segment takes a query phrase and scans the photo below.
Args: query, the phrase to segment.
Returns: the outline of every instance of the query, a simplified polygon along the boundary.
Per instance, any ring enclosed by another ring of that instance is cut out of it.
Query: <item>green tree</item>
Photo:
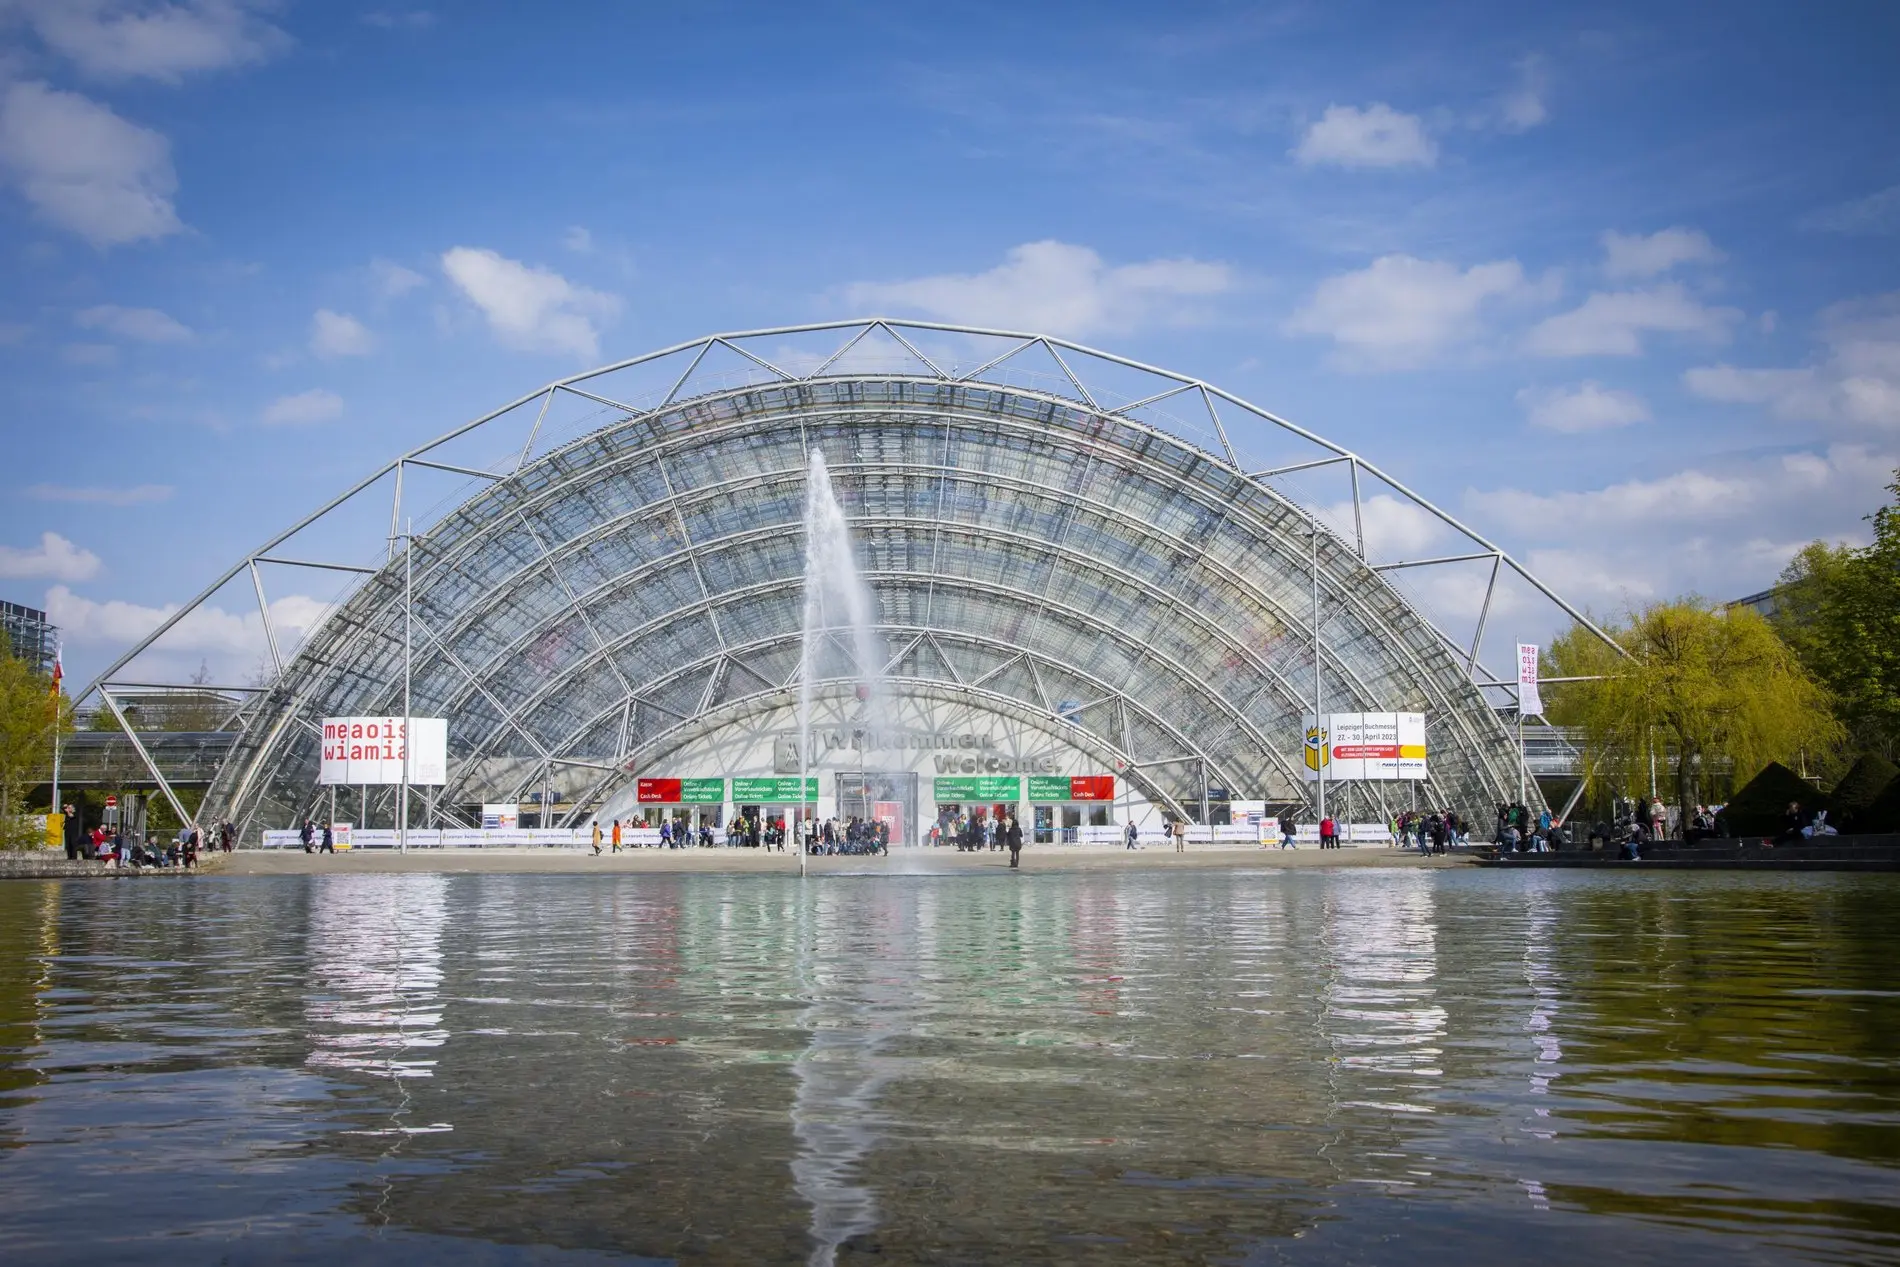
[[[1900,757],[1900,505],[1889,504],[1868,517],[1874,526],[1874,541],[1866,548],[1832,546],[1816,541],[1798,553],[1781,576],[1774,624],[1811,674],[1830,690],[1855,747],[1891,758]],[[1899,471],[1888,490],[1900,498]]]
[[[1742,782],[1774,760],[1790,760],[1802,752],[1831,751],[1842,737],[1827,695],[1763,617],[1746,607],[1724,613],[1693,598],[1655,604],[1605,629],[1628,656],[1622,655],[1580,626],[1555,641],[1549,654],[1557,676],[1591,677],[1598,680],[1553,684],[1548,710],[1551,721],[1579,728],[1592,784],[1607,779],[1623,789],[1645,784],[1651,759],[1672,771],[1676,798],[1686,818],[1696,804]]]
[[[10,641],[0,632],[0,848],[32,847],[42,839],[28,816],[27,791],[42,775],[50,772],[55,729],[71,730],[70,702],[62,695],[54,695],[50,678],[11,654]]]

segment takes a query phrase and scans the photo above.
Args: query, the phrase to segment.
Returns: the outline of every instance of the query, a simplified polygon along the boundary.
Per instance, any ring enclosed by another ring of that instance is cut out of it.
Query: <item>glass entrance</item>
[[[888,844],[893,847],[917,844],[918,775],[913,772],[853,771],[836,774],[838,814],[842,826],[855,818],[865,824],[881,824],[888,833]]]

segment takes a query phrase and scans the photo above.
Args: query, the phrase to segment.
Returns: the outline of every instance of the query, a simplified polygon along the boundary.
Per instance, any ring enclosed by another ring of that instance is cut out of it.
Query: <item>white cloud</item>
[[[1361,497],[1357,527],[1355,523],[1353,503],[1349,500],[1317,507],[1321,519],[1348,541],[1355,541],[1358,530],[1363,530],[1367,558],[1387,562],[1416,558],[1430,553],[1430,547],[1446,538],[1450,530],[1442,521],[1410,500],[1384,493]]]
[[[1397,111],[1382,102],[1363,108],[1330,104],[1320,119],[1310,126],[1291,154],[1301,165],[1333,165],[1351,168],[1369,168],[1434,165],[1438,150],[1418,117]]]
[[[176,85],[187,74],[261,62],[289,44],[287,35],[256,16],[255,10],[269,6],[238,0],[27,0],[18,7],[47,47],[71,60],[84,74],[103,79],[149,78]]]
[[[1880,235],[1900,231],[1900,185],[1895,185],[1858,199],[1813,212],[1801,219],[1801,228],[1848,234]]]
[[[59,581],[75,582],[90,579],[100,571],[101,562],[98,556],[55,533],[48,531],[43,533],[38,546],[25,548],[0,545],[0,578],[15,579],[41,578]]]
[[[372,261],[370,267],[372,278],[379,294],[385,298],[396,298],[426,284],[426,279],[419,273],[390,261],[379,258]]]
[[[939,275],[891,283],[858,282],[845,287],[845,298],[854,308],[867,311],[906,310],[956,323],[1084,337],[1101,332],[1124,333],[1147,324],[1188,322],[1196,316],[1193,302],[1228,291],[1234,282],[1228,265],[1182,258],[1110,266],[1089,247],[1053,241],[1041,241],[1012,247],[1003,263],[983,273]]]
[[[1701,231],[1678,227],[1672,227],[1647,235],[1627,235],[1611,230],[1603,235],[1606,273],[1613,278],[1650,278],[1685,263],[1714,263],[1725,259],[1724,255]]]
[[[1523,389],[1516,394],[1516,400],[1526,411],[1529,422],[1538,428],[1569,434],[1611,429],[1650,420],[1652,414],[1643,399],[1631,392],[1605,388],[1595,381],[1586,381],[1573,388]]]
[[[207,603],[191,612],[163,636],[146,655],[179,659],[179,668],[189,672],[203,662],[212,670],[214,679],[232,680],[244,676],[269,656],[269,643],[262,617],[255,607],[239,615]],[[100,601],[77,595],[64,585],[54,585],[43,600],[50,621],[60,627],[63,641],[69,645],[101,647],[116,651],[139,641],[178,610],[178,604],[152,607],[115,599]],[[271,623],[282,655],[292,655],[333,609],[331,605],[303,595],[287,595],[270,602]]]
[[[118,349],[114,345],[98,343],[79,342],[64,345],[61,349],[62,358],[67,364],[89,367],[102,367],[117,363]]]
[[[435,23],[436,17],[432,12],[424,10],[370,11],[362,15],[362,23],[382,29],[404,29],[419,30],[428,28]]]
[[[35,81],[11,85],[0,105],[0,166],[7,168],[41,218],[78,235],[100,248],[166,236],[182,229],[171,200],[178,187],[166,139],[158,133],[129,123],[106,107],[79,94],[56,90]]]
[[[344,406],[342,398],[328,389],[313,389],[301,393],[283,396],[271,402],[262,413],[261,420],[267,425],[306,425],[334,419],[342,414]]]
[[[617,297],[582,287],[549,270],[532,267],[491,250],[457,246],[444,253],[440,263],[451,282],[482,311],[494,335],[501,343],[521,350],[559,352],[594,359],[598,354],[599,332],[596,323],[614,317],[621,306]]]
[[[587,228],[578,225],[569,227],[562,235],[562,245],[570,251],[581,254],[587,254],[593,252],[594,244],[591,233]]]
[[[1389,254],[1362,270],[1329,278],[1320,284],[1309,301],[1291,316],[1285,327],[1288,333],[1325,336],[1335,341],[1344,365],[1374,368],[1398,368],[1418,365],[1451,346],[1481,334],[1483,310],[1494,301],[1527,296],[1535,291],[1516,260],[1496,261],[1461,270],[1454,264]]]
[[[98,305],[75,313],[74,322],[82,328],[101,330],[124,338],[153,343],[185,342],[195,337],[190,329],[163,311],[151,308],[131,308],[114,305]]]
[[[36,500],[46,501],[121,506],[153,503],[168,500],[175,491],[172,485],[146,484],[127,486],[66,486],[41,483],[24,489],[26,495]]]
[[[1862,427],[1900,428],[1900,291],[1881,296],[1833,305],[1820,315],[1819,331],[1824,353],[1812,365],[1783,368],[1743,368],[1725,364],[1692,368],[1683,375],[1684,385],[1696,396],[1720,402],[1763,406],[1772,417],[1787,421],[1836,423]]]
[[[1900,453],[1857,445],[1837,445],[1824,450],[1732,459],[1590,490],[1498,489],[1465,493],[1465,517],[1477,525],[1491,524],[1506,540],[1530,544],[1517,554],[1535,574],[1572,602],[1605,613],[1628,603],[1693,593],[1725,600],[1764,588],[1799,547],[1812,539],[1865,541],[1868,530],[1861,517],[1887,499],[1883,487],[1900,461]]]
[[[1677,283],[1667,283],[1645,290],[1593,293],[1576,309],[1547,318],[1532,329],[1526,340],[1527,351],[1544,356],[1641,355],[1643,335],[1654,332],[1689,335],[1715,342],[1726,341],[1732,327],[1743,315],[1736,309],[1703,305]]]
[[[1549,117],[1544,97],[1548,87],[1548,76],[1543,58],[1534,55],[1523,58],[1517,65],[1518,81],[1514,88],[1504,95],[1499,105],[1500,124],[1508,132],[1520,133],[1543,124]]]
[[[313,315],[310,348],[315,355],[325,358],[364,355],[373,350],[375,341],[369,330],[353,317],[327,309],[320,309]]]

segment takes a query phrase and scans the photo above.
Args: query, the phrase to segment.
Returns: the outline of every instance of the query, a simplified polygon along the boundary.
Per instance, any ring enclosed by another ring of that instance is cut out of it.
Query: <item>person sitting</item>
[[[1570,843],[1561,818],[1553,818],[1551,824],[1548,839],[1549,848],[1553,852],[1560,851]]]
[[[1803,839],[1807,833],[1804,829],[1809,825],[1799,801],[1791,801],[1783,815],[1782,830],[1775,839],[1775,843],[1783,843],[1797,841]]]

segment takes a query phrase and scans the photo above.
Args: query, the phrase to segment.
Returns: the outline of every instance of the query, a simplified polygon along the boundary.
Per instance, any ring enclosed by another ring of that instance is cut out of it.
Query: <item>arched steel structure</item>
[[[196,606],[248,571],[268,631],[274,675],[243,710],[243,732],[212,786],[205,812],[251,828],[292,822],[313,806],[320,717],[400,711],[406,611],[413,651],[412,713],[452,718],[450,784],[417,814],[452,823],[461,806],[548,790],[579,819],[630,778],[696,738],[785,706],[799,691],[803,499],[809,452],[824,451],[874,593],[894,689],[1002,715],[1107,760],[1154,802],[1197,806],[1211,783],[1240,796],[1300,800],[1300,711],[1313,708],[1317,624],[1320,689],[1328,711],[1426,711],[1436,800],[1473,810],[1516,794],[1517,752],[1486,693],[1500,684],[1479,662],[1498,573],[1508,568],[1579,621],[1589,623],[1497,547],[1353,454],[1206,384],[1052,338],[878,319],[711,337],[559,381],[404,455],[248,557],[192,602]],[[386,480],[394,484],[388,537],[404,522],[404,478],[447,473],[478,487],[413,536],[411,600],[405,605],[404,561],[392,546],[373,564],[288,559],[280,548]],[[358,572],[363,580],[288,659],[271,628],[260,565]],[[1366,557],[1361,478],[1380,483],[1471,544],[1439,557],[1378,563]],[[1391,583],[1392,570],[1474,562],[1491,572],[1472,638],[1455,641]],[[1227,424],[1242,414],[1320,452],[1270,470],[1240,460]],[[1283,478],[1330,465],[1350,478],[1350,528],[1292,499]],[[448,462],[448,445],[515,421],[526,437],[505,464]],[[91,683],[111,707],[118,676],[169,624]],[[645,392],[615,389],[614,377],[664,367]],[[557,405],[584,405],[562,439]],[[1207,430],[1161,406],[1204,410]],[[816,336],[836,347],[800,353],[793,341]],[[1087,376],[1095,366],[1120,376],[1112,388]]]

